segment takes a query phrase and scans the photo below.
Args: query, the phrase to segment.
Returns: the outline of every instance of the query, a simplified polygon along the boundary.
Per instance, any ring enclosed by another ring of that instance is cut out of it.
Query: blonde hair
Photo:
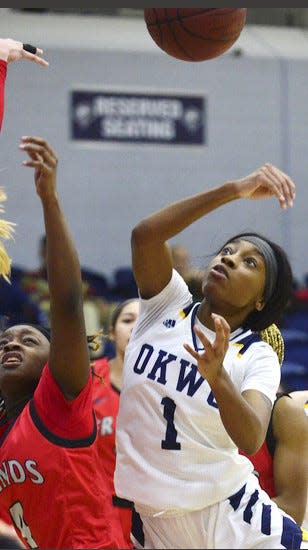
[[[276,324],[273,324],[268,327],[264,329],[259,332],[261,338],[270,345],[277,354],[280,365],[281,366],[283,362],[284,358],[284,341],[281,332]]]
[[[11,265],[12,261],[7,252],[2,240],[7,240],[12,238],[15,231],[14,226],[17,224],[1,219],[0,220],[0,275],[8,282],[10,282],[11,269]],[[3,203],[7,198],[7,196],[4,190],[0,187],[0,203]],[[0,204],[0,216],[4,212],[4,207]]]

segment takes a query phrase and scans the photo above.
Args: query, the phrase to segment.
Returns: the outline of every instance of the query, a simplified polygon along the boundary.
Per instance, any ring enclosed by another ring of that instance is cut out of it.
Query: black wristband
[[[34,46],[30,44],[23,44],[23,48],[24,50],[29,52],[33,54],[36,54],[37,52],[37,48]]]

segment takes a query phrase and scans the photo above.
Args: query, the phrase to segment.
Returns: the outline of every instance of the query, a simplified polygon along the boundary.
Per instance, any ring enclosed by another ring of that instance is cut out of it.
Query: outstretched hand
[[[199,327],[194,326],[194,331],[204,347],[205,350],[197,351],[188,344],[184,342],[184,347],[192,356],[197,362],[197,368],[202,377],[208,381],[210,385],[214,383],[222,367],[224,358],[229,346],[230,327],[227,321],[221,316],[216,314],[212,314],[215,326],[216,337],[212,344]]]
[[[295,197],[296,188],[294,183],[290,177],[272,164],[267,163],[257,170],[245,177],[236,181],[236,186],[240,197],[252,199],[261,199],[276,196],[280,204],[281,208],[285,209],[293,206],[293,202]]]
[[[23,43],[10,38],[2,39],[0,37],[0,58],[8,63],[14,62],[22,59],[31,61],[42,66],[47,67],[49,64],[45,59],[41,57],[43,50],[39,48],[36,48],[36,53],[32,53],[27,51],[23,48]]]
[[[56,176],[58,160],[55,154],[47,142],[43,139],[39,137],[29,136],[23,136],[19,148],[27,153],[30,159],[23,161],[23,165],[27,167],[31,167],[35,169],[35,174],[34,176],[37,193],[41,198],[46,198],[49,196],[55,196],[56,192]]]

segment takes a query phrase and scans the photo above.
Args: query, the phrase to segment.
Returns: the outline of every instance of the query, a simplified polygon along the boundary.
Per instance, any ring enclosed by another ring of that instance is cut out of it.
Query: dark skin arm
[[[201,351],[197,351],[188,344],[184,344],[185,349],[189,352],[196,361],[197,367],[202,377],[207,380],[215,397],[223,424],[229,435],[237,446],[245,451],[249,455],[255,453],[261,446],[265,438],[270,418],[272,405],[269,399],[259,391],[253,390],[247,390],[241,394],[232,381],[223,366],[223,361],[229,344],[230,328],[225,319],[219,315],[212,314],[216,333],[215,341],[211,343],[196,325],[194,329],[205,349]]]
[[[278,506],[294,518],[297,523],[301,524],[304,518],[307,499],[308,475],[308,425],[307,418],[303,409],[291,397],[283,396],[276,403],[273,415],[273,432],[276,444],[273,463],[273,468],[274,482],[277,496],[273,499]]]
[[[278,198],[280,206],[284,209],[292,206],[295,193],[295,185],[289,177],[271,164],[267,164],[256,171],[241,179],[228,182],[211,190],[200,193],[171,204],[142,220],[133,230],[131,239],[132,253],[132,262],[135,278],[142,297],[149,298],[159,293],[167,284],[170,280],[172,272],[172,259],[167,241],[204,216],[214,210],[231,201],[241,198],[256,200],[272,197]]]
[[[295,185],[287,175],[271,164],[267,164],[242,179],[230,181],[213,189],[189,197],[171,204],[142,220],[133,230],[131,238],[133,271],[141,296],[148,299],[156,295],[167,285],[171,278],[173,264],[168,244],[168,240],[175,236],[196,221],[223,205],[240,198],[255,200],[276,197],[281,208],[285,209],[292,206],[295,195]],[[200,374],[208,381],[218,404],[223,423],[228,433],[238,447],[243,449],[247,454],[254,454],[263,443],[269,422],[271,407],[271,401],[260,392],[250,390],[241,395],[234,385],[223,367],[223,360],[229,343],[230,327],[226,319],[217,315],[214,319],[216,338],[213,347],[202,334],[197,333],[200,339],[207,348],[207,353],[197,354],[188,345],[186,348],[196,360]]]
[[[51,337],[49,365],[54,377],[62,391],[67,398],[75,398],[87,383],[90,373],[89,353],[88,348],[83,310],[82,289],[82,283],[79,259],[64,216],[56,186],[56,176],[58,160],[50,146],[45,140],[39,137],[24,137],[20,146],[28,155],[29,159],[23,165],[34,169],[34,176],[36,191],[42,204],[47,240],[47,266],[50,295],[51,323]]]

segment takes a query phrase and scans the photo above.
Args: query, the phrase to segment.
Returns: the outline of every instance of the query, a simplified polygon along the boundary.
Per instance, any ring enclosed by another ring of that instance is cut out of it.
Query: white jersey
[[[207,381],[201,376],[190,355],[182,345],[186,342],[197,348],[198,344],[192,328],[197,321],[196,315],[199,304],[194,304],[187,286],[181,276],[174,270],[171,281],[158,295],[148,300],[141,299],[139,316],[125,353],[124,377],[117,423],[117,458],[115,474],[115,487],[118,495],[133,501],[139,508],[159,511],[186,510],[195,510],[203,508],[225,499],[240,489],[253,469],[252,463],[245,457],[239,454],[236,446],[224,428],[214,396]],[[224,360],[224,367],[239,391],[254,389],[264,393],[273,404],[280,381],[280,368],[277,356],[270,346],[249,330],[238,329],[230,336],[230,345]],[[210,340],[214,341],[215,333],[202,325],[202,329]]]

